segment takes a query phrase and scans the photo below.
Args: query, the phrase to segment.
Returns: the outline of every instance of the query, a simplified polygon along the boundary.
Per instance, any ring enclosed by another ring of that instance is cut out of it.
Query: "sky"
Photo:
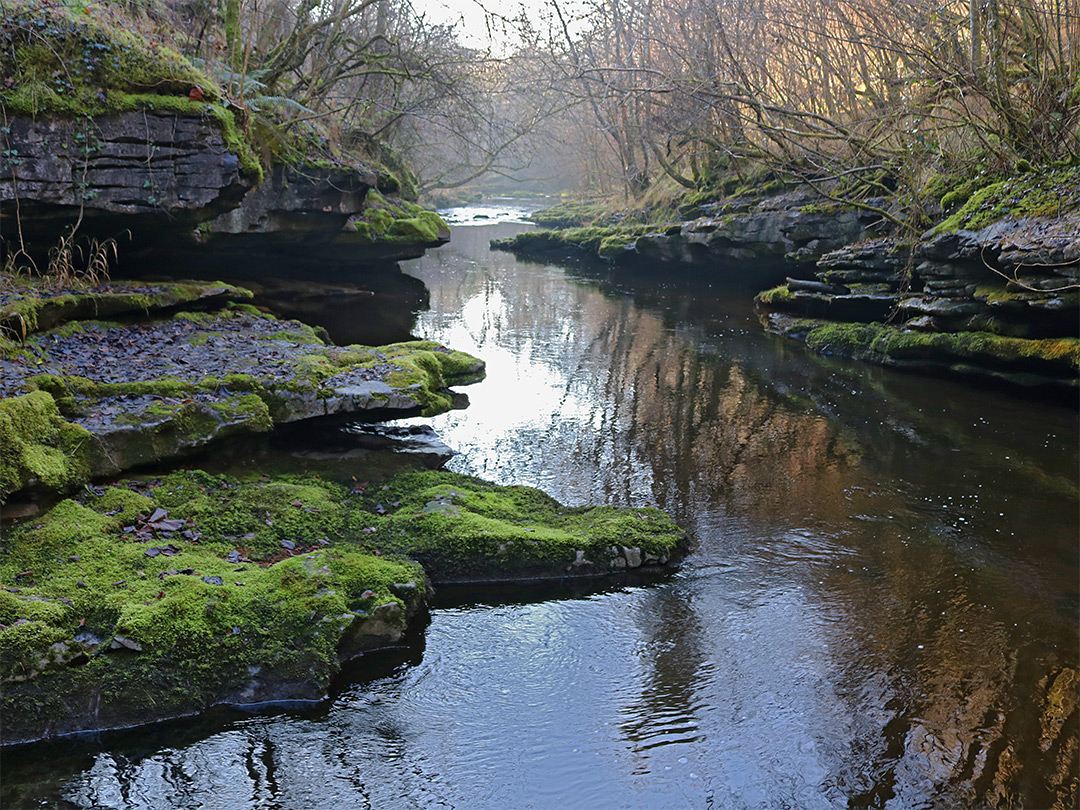
[[[500,36],[496,30],[494,38],[489,37],[485,9],[495,14],[510,17],[519,16],[523,6],[533,12],[529,15],[536,20],[535,10],[542,4],[534,0],[525,4],[520,0],[413,0],[414,9],[419,13],[424,13],[431,21],[458,26],[460,40],[469,46],[482,49],[491,46],[498,50],[500,45],[508,44],[506,38]]]

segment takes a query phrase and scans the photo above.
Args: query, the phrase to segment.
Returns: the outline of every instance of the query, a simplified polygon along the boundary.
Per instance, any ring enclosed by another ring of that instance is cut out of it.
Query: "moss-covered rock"
[[[960,195],[966,200],[962,206],[933,229],[932,233],[937,235],[962,230],[974,231],[1004,219],[1024,219],[1040,217],[1059,217],[1080,209],[1080,165],[1043,171],[1024,173],[983,186],[975,191],[969,184],[962,187]],[[942,199],[943,204],[956,202],[959,197]]]
[[[566,508],[545,493],[528,487],[501,487],[470,477],[441,472],[422,472],[398,476],[385,486],[365,495],[365,504],[378,516],[371,521],[369,542],[388,552],[404,553],[421,561],[434,581],[546,579],[568,576],[599,575],[667,562],[678,552],[684,535],[663,512],[650,508],[620,509],[610,507]]]
[[[45,392],[37,391],[26,395],[0,399],[0,497],[23,488],[39,485],[56,490],[68,489],[85,481],[93,468],[91,435],[87,430],[63,419],[52,397]]]
[[[439,215],[400,198],[385,196],[379,190],[370,190],[366,196],[363,210],[347,222],[346,231],[352,235],[352,239],[361,244],[383,243],[394,246],[416,245],[435,246],[443,243],[449,239],[449,227]]]
[[[595,224],[610,225],[625,218],[628,212],[612,210],[612,206],[606,201],[594,202],[570,200],[531,213],[528,218],[543,229],[564,229],[585,227]]]
[[[665,226],[655,225],[619,225],[613,226],[572,227],[560,230],[525,231],[505,239],[492,240],[491,248],[524,254],[560,253],[574,255],[581,255],[613,262],[633,257],[636,240],[642,235],[664,231]]]
[[[198,712],[214,703],[320,698],[342,662],[372,647],[396,643],[428,594],[426,575],[409,557],[425,560],[437,581],[492,580],[608,574],[667,561],[680,551],[683,535],[664,514],[652,509],[569,509],[531,488],[501,487],[450,473],[406,473],[381,484],[346,486],[310,476],[246,481],[183,470],[158,480],[125,482],[87,490],[79,500],[64,500],[36,521],[7,532],[0,553],[0,715],[6,744],[82,730],[141,723]]]
[[[988,376],[1023,385],[1050,385],[1076,388],[1080,374],[1080,340],[1073,337],[1042,339],[1028,339],[1004,336],[987,332],[926,332],[875,323],[847,323],[796,318],[776,313],[766,313],[763,320],[769,330],[802,340],[815,352],[853,358],[887,366],[947,370],[966,375]]]
[[[218,307],[226,301],[251,299],[252,293],[248,290],[221,282],[176,282],[152,284],[112,281],[88,287],[65,286],[50,279],[23,277],[5,278],[0,294],[0,333],[10,339],[23,340],[31,333],[47,329],[70,320],[106,318],[123,314],[142,313],[195,304]]]
[[[77,322],[29,337],[23,344],[0,344],[0,389],[5,441],[0,497],[31,485],[65,492],[92,477],[115,474],[133,466],[175,457],[239,432],[264,432],[281,423],[334,414],[434,414],[453,407],[448,386],[475,381],[483,376],[483,362],[430,341],[416,341],[379,347],[326,345],[316,330],[294,321],[279,320],[242,306],[215,312],[179,313],[170,319],[141,324]]]
[[[320,698],[341,662],[370,647],[397,642],[427,594],[422,570],[407,561],[381,558],[350,545],[327,546],[326,534],[342,527],[314,510],[330,503],[319,487],[285,485],[244,497],[234,508],[228,504],[239,484],[182,472],[140,493],[111,486],[83,503],[64,500],[35,523],[9,532],[0,555],[0,678],[4,683],[2,703],[5,744],[84,729],[148,722],[199,711],[214,703]],[[310,519],[282,520],[295,553],[277,543],[260,554],[246,548],[244,540],[223,534],[226,526],[244,530],[266,525],[282,506]],[[241,515],[233,524],[211,522],[215,510]],[[283,493],[295,501],[280,503]]]
[[[93,118],[142,110],[196,117],[209,113],[215,118],[229,150],[237,155],[246,174],[260,180],[263,171],[250,145],[242,135],[231,112],[224,107],[225,94],[210,76],[171,48],[138,35],[116,20],[111,9],[96,3],[61,5],[16,2],[1,18],[5,47],[0,50],[0,71],[6,78],[0,97],[10,117],[35,118],[53,116],[89,121]],[[95,150],[93,127],[88,127],[79,148],[87,152]],[[196,86],[202,94],[198,101],[188,97]]]

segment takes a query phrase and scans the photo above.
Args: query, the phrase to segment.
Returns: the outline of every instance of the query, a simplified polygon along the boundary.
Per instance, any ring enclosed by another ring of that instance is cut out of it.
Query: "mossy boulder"
[[[568,508],[539,490],[527,487],[502,487],[470,477],[443,472],[419,472],[398,476],[385,486],[365,494],[365,504],[375,513],[368,542],[389,553],[404,553],[422,562],[434,582],[495,581],[601,575],[669,562],[680,550],[684,535],[665,513],[651,508],[622,509],[611,507]]]
[[[0,399],[0,495],[39,485],[54,490],[65,490],[81,483],[89,477],[94,465],[92,454],[94,447],[90,433],[86,429],[62,419],[53,397],[44,392],[39,391],[23,396]]]
[[[239,513],[238,531],[267,525],[270,510],[277,517],[283,488],[270,488],[262,499],[247,493],[242,505],[228,506],[237,484],[181,472],[140,492],[112,486],[80,501],[62,501],[36,522],[7,532],[0,558],[0,678],[3,682],[4,742],[10,744],[84,729],[143,723],[196,712],[216,703],[320,698],[342,662],[369,648],[400,642],[409,618],[421,609],[427,590],[422,570],[408,561],[384,559],[351,545],[331,544],[326,535],[341,539],[340,513],[324,517],[315,506],[286,502],[283,507],[309,517],[282,521],[292,539],[258,553],[245,547],[243,539],[223,535],[224,523],[213,525],[206,504],[213,501],[217,512]],[[297,484],[285,495],[326,506],[317,488]]]
[[[406,473],[382,483],[341,484],[308,475],[249,481],[182,470],[162,479],[125,481],[106,487],[88,487],[77,500],[63,500],[40,518],[6,532],[0,551],[0,714],[5,745],[83,730],[136,724],[194,713],[216,704],[321,698],[341,663],[369,649],[397,643],[429,594],[428,578],[411,557],[430,565],[435,581],[498,580],[606,575],[669,561],[682,550],[684,535],[665,514],[652,509],[567,509],[539,491],[524,487],[503,487],[446,472]]]
[[[385,194],[380,190],[370,190],[367,195],[362,211],[350,219],[341,238],[360,245],[372,245],[379,244],[391,247],[432,247],[445,243],[449,238],[449,227],[439,215],[398,197]]]

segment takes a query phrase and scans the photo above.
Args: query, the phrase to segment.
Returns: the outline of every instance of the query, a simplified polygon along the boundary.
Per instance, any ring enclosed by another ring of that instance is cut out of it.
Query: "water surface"
[[[1078,439],[1076,409],[969,385],[816,357],[761,331],[744,291],[708,278],[653,278],[527,261],[487,250],[487,241],[522,228],[522,224],[456,227],[453,242],[406,267],[430,289],[431,310],[419,314],[417,333],[485,358],[488,380],[469,388],[470,407],[430,420],[459,455],[449,467],[498,481],[539,486],[567,503],[654,504],[670,511],[694,538],[683,570],[659,583],[584,593],[448,593],[409,653],[356,667],[331,701],[314,711],[246,717],[224,716],[50,749],[50,757],[9,756],[2,790],[13,806],[129,808],[906,808],[1052,805],[1055,781],[1076,770],[1063,746],[1077,735],[1075,712],[1059,732],[1044,700],[1049,685],[1078,658]]]

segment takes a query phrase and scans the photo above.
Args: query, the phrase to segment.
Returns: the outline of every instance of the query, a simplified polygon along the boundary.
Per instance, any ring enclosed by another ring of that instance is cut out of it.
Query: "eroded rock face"
[[[365,264],[385,265],[422,255],[425,250],[449,240],[449,232],[373,238],[357,232],[351,223],[364,214],[368,193],[377,186],[377,174],[362,164],[336,167],[274,166],[261,183],[245,172],[211,106],[203,116],[147,110],[91,118],[42,117],[38,120],[13,118],[3,143],[4,158],[0,160],[0,215],[20,222],[20,230],[5,232],[8,249],[23,248],[40,268],[48,264],[48,251],[77,224],[79,238],[118,241],[112,268],[125,275],[140,275],[153,260],[154,270],[208,278],[226,273],[232,277],[257,277],[268,273],[288,277],[340,270],[351,277]]]
[[[377,185],[375,172],[276,166],[265,181],[246,195],[238,207],[215,218],[207,224],[206,242],[212,242],[220,236],[244,234],[290,232],[298,236],[316,234],[333,234],[341,229],[350,216],[362,210],[367,191]]]
[[[892,240],[877,240],[846,246],[823,256],[817,264],[820,284],[848,285],[843,295],[807,289],[807,282],[791,282],[757,297],[767,308],[820,320],[793,319],[776,313],[765,313],[767,329],[805,340],[818,351],[854,356],[886,365],[947,369],[961,373],[991,376],[1020,384],[1076,387],[1076,340],[1080,327],[1080,215],[1072,214],[1056,218],[1005,219],[977,231],[930,232],[910,250]]]
[[[871,235],[871,226],[881,217],[872,213],[851,209],[829,212],[808,205],[810,198],[794,195],[783,195],[764,201],[754,210],[720,216],[708,216],[684,223],[678,233],[652,234],[639,237],[634,250],[643,257],[694,264],[772,260],[778,265],[785,261],[812,262],[828,252]]]
[[[194,212],[204,217],[236,205],[249,186],[241,179],[238,157],[227,149],[218,124],[210,115],[196,117],[143,111],[88,119],[50,118],[35,120],[15,118],[10,121],[9,148],[12,153],[0,167],[0,199],[5,209],[18,198],[22,205],[63,207],[118,214],[181,215]]]
[[[1003,220],[977,231],[959,231],[926,235],[911,252],[886,239],[847,246],[825,255],[818,263],[818,276],[823,282],[852,284],[863,290],[889,291],[893,303],[912,328],[930,332],[985,331],[1000,335],[1037,338],[1076,335],[1078,326],[1077,309],[1080,304],[1076,285],[1080,280],[1080,215],[1057,218]],[[828,317],[830,307],[835,311],[839,298],[799,294],[802,313]]]
[[[354,277],[359,264],[375,269],[420,256],[428,249],[448,241],[450,232],[444,230],[429,238],[421,234],[414,238],[374,238],[356,233],[351,224],[371,207],[377,180],[376,174],[362,166],[329,168],[282,166],[273,167],[265,181],[246,195],[238,207],[201,224],[191,243],[171,259],[186,273],[260,279],[270,276],[311,279]]]

